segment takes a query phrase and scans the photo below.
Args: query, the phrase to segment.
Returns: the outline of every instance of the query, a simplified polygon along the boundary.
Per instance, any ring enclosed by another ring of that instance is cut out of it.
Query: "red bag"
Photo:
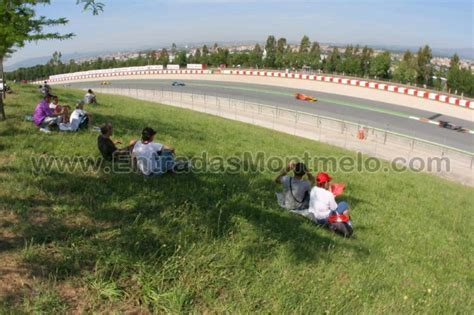
[[[334,196],[338,196],[342,194],[343,193],[345,188],[345,184],[343,183],[333,183],[332,185],[331,183],[330,189]]]

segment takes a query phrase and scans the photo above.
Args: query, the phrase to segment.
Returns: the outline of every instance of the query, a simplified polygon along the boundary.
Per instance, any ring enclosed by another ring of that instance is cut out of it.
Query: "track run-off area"
[[[179,92],[201,94],[241,100],[284,108],[333,118],[390,131],[421,139],[459,150],[472,153],[474,146],[474,133],[463,133],[440,127],[433,122],[445,121],[457,126],[461,126],[469,130],[474,130],[473,114],[471,110],[466,109],[466,120],[433,111],[422,110],[411,107],[392,104],[361,98],[348,96],[294,88],[257,84],[186,79],[182,81],[186,86],[172,86],[173,79],[122,79],[118,80],[108,80],[110,87],[121,89],[136,89]],[[84,89],[89,88],[94,89],[102,86],[103,81],[69,83],[67,86]],[[303,93],[317,98],[318,102],[306,102],[295,99],[294,93]],[[414,98],[412,102],[418,102]]]

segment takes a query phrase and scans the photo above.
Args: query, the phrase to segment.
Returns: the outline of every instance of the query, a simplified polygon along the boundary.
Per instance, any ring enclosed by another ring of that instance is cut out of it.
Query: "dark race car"
[[[185,83],[180,81],[174,81],[173,83],[172,81],[172,86],[185,86]]]

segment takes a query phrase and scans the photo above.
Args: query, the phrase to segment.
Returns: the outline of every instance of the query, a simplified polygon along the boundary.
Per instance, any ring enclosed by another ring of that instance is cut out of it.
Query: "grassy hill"
[[[279,209],[274,199],[276,171],[223,173],[215,172],[146,178],[135,174],[109,173],[107,165],[95,170],[64,172],[33,172],[33,159],[43,158],[88,157],[95,159],[99,156],[96,146],[97,133],[90,131],[44,134],[22,118],[32,112],[39,99],[35,87],[13,86],[16,94],[6,99],[8,120],[0,123],[0,313],[19,312],[57,313],[66,312],[200,312],[331,313],[342,312],[365,313],[469,313],[473,308],[473,189],[426,174],[383,172],[334,172],[335,182],[346,182],[348,187],[342,198],[351,204],[356,239],[344,239],[301,218]],[[99,95],[100,106],[85,108],[94,114],[95,125],[106,122],[114,123],[115,138],[125,142],[138,137],[143,126],[151,126],[158,131],[156,140],[175,146],[178,153],[189,158],[198,157],[205,150],[209,156],[242,157],[244,152],[264,152],[269,156],[302,156],[305,151],[313,156],[354,157],[353,153],[331,146],[212,116],[122,97]],[[79,91],[58,89],[54,91],[66,103],[71,104],[83,94]],[[246,166],[254,166],[251,161],[245,161]]]

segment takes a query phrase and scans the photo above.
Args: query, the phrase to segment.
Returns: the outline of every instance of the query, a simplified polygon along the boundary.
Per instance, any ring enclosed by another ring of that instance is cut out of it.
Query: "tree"
[[[185,50],[181,50],[177,55],[175,58],[173,62],[176,64],[178,64],[183,67],[186,66],[187,62],[187,55]]]
[[[33,41],[57,39],[62,40],[72,38],[72,33],[61,34],[56,32],[43,32],[44,28],[54,26],[67,24],[68,20],[64,18],[47,18],[43,16],[37,17],[35,9],[39,5],[49,5],[51,0],[30,0],[26,1],[18,0],[0,0],[0,78],[3,86],[4,82],[3,63],[6,57],[13,53],[16,48],[22,47],[28,42]],[[97,14],[103,10],[103,4],[92,0],[77,0],[76,3],[84,5],[84,10],[91,10],[93,14]],[[3,102],[4,94],[0,96],[0,109],[3,119],[5,119],[4,106]],[[2,86],[2,91],[6,90]]]
[[[265,67],[269,68],[273,68],[275,67],[276,55],[276,40],[274,36],[270,34],[267,39],[265,47],[266,56],[264,61]]]
[[[203,45],[202,50],[201,62],[204,64],[209,65],[209,50],[207,46],[208,45]]]
[[[44,33],[42,28],[57,25],[65,25],[68,21],[64,18],[52,19],[48,19],[44,17],[36,17],[35,6],[41,4],[49,4],[49,1],[44,0],[32,1],[27,2],[18,0],[0,0],[0,75],[3,83],[3,62],[6,57],[15,51],[15,48],[24,46],[26,42],[36,40],[59,39],[66,39],[72,37],[74,34]],[[4,94],[0,98],[0,109],[3,119],[5,119],[3,100]],[[4,90],[2,85],[2,91]]]
[[[314,42],[309,53],[308,61],[310,66],[314,69],[319,69],[320,65],[321,55],[321,50],[320,46],[318,42]]]
[[[326,60],[325,65],[325,71],[328,72],[335,72],[338,67],[341,58],[340,55],[339,51],[337,47],[335,47],[331,53],[329,55]]]
[[[391,57],[390,52],[386,51],[384,52],[379,54],[375,57],[373,59],[370,66],[370,75],[378,79],[387,79],[390,77]]]
[[[200,62],[201,64],[201,51],[198,47],[198,49],[196,49],[195,53],[193,57],[194,57],[194,62],[199,64]]]
[[[373,53],[373,49],[366,46],[365,46],[362,51],[361,57],[360,60],[360,65],[361,71],[360,75],[365,76],[366,76],[369,74],[370,66],[372,58]]]
[[[411,84],[415,82],[417,74],[416,69],[416,62],[414,56],[408,49],[404,54],[402,59],[399,63],[397,68],[394,70],[393,77],[396,81],[406,84],[407,83]]]
[[[285,66],[284,61],[284,57],[285,51],[287,47],[287,42],[286,38],[279,38],[276,45],[275,68],[281,68]]]
[[[459,84],[459,88],[458,92],[465,94],[469,96],[473,96],[474,94],[474,76],[470,70],[471,69],[464,68],[462,69],[461,70]]]
[[[419,84],[430,85],[432,74],[433,69],[431,65],[432,53],[431,48],[427,45],[423,46],[425,47],[419,49],[417,55],[417,81]]]
[[[166,67],[169,62],[169,56],[168,52],[166,48],[164,48],[161,50],[160,57],[158,59],[158,63]]]
[[[304,35],[302,39],[301,40],[299,48],[299,53],[308,53],[309,51],[310,45],[310,41],[308,36]]]
[[[277,42],[277,53],[283,54],[285,51],[287,45],[287,41],[286,38],[279,38]]]
[[[342,62],[340,63],[338,68],[338,72],[342,72],[346,74],[351,74],[351,66],[353,59],[353,46],[351,45],[347,45],[344,52]]]
[[[262,63],[263,52],[259,44],[256,44],[253,50],[250,54],[249,61],[251,67],[260,67]]]
[[[349,63],[349,67],[348,72],[349,73],[352,75],[360,76],[362,71],[361,66],[361,61],[360,48],[358,44],[353,50],[351,59]]]
[[[83,7],[85,11],[89,10],[90,11],[94,14],[92,15],[97,15],[101,12],[103,11],[104,5],[104,4],[100,2],[96,2],[95,0],[76,0],[76,4],[83,4]]]
[[[460,88],[461,71],[460,68],[460,59],[458,55],[454,54],[452,58],[451,57],[450,65],[447,76],[447,84],[449,89],[454,92],[459,90]]]
[[[229,63],[229,53],[228,49],[224,49],[220,47],[217,47],[213,53],[211,55],[211,64],[215,66],[226,65],[230,64]]]

